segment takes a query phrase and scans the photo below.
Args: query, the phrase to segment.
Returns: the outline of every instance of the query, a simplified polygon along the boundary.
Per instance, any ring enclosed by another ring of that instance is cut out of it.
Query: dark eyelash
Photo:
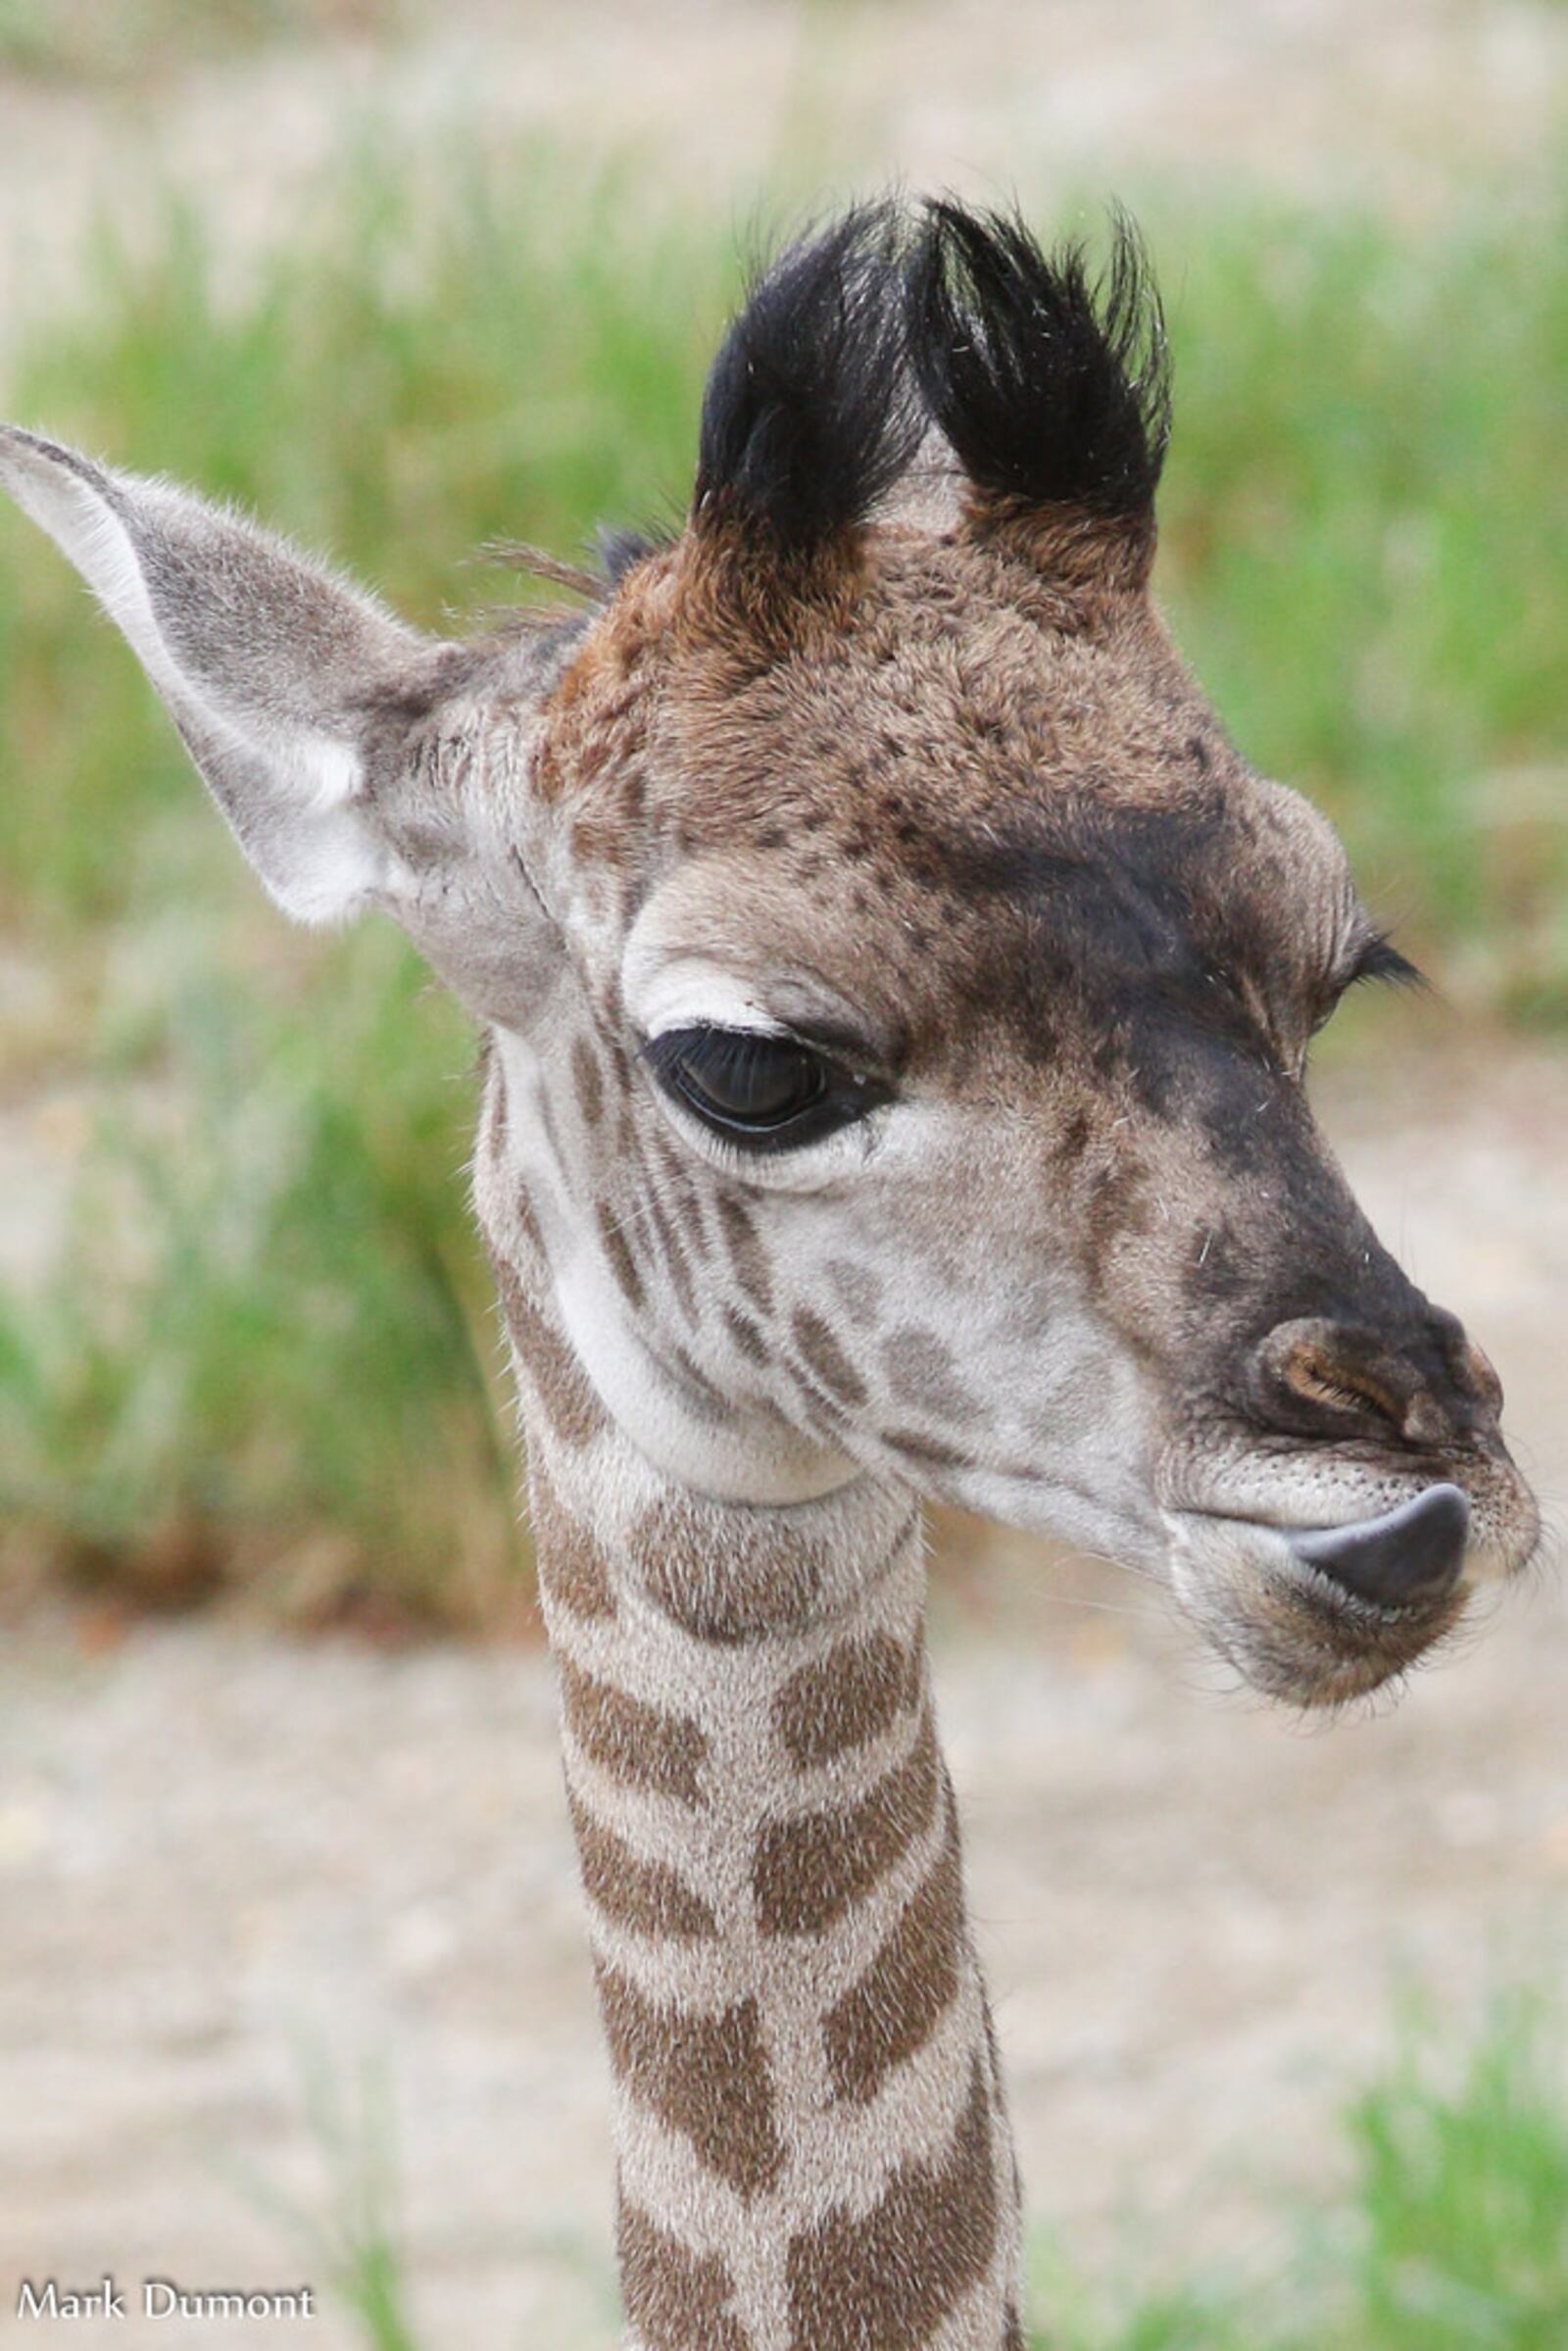
[[[1377,934],[1359,950],[1344,984],[1348,987],[1364,982],[1383,983],[1425,990],[1429,984],[1417,965],[1399,951],[1385,934]]]

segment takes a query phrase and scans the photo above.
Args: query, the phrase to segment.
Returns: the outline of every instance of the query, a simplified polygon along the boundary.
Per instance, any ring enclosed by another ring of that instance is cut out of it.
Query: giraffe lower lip
[[[1441,1557],[1435,1532],[1431,1556],[1417,1560],[1421,1574],[1405,1574],[1395,1540],[1411,1517],[1426,1534],[1422,1511],[1430,1487],[1390,1511],[1334,1528],[1271,1523],[1254,1514],[1189,1512],[1174,1519],[1171,1575],[1176,1595],[1216,1648],[1260,1691],[1294,1705],[1333,1705],[1364,1694],[1409,1670],[1456,1620],[1465,1602],[1463,1543],[1456,1564]],[[1450,1506],[1443,1497],[1428,1509],[1438,1530]],[[1341,1544],[1338,1576],[1319,1552]]]

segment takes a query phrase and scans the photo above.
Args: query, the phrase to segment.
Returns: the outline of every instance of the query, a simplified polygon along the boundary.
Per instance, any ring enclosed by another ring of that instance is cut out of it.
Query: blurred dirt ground
[[[191,2286],[290,2286],[324,2271],[279,2195],[321,2224],[344,2180],[309,2121],[319,2074],[351,2097],[367,2063],[385,2074],[400,2117],[401,2234],[425,2345],[588,2346],[611,2339],[608,2087],[595,2027],[545,1657],[440,1646],[394,1655],[275,1641],[212,1622],[134,1632],[96,1652],[79,1625],[33,1630],[0,1662],[0,2309],[15,2309],[15,2275],[169,2275]],[[1418,1678],[1400,1706],[1306,1729],[1237,1694],[1155,1598],[1124,1580],[982,1531],[949,1526],[945,1542],[969,1562],[939,1604],[938,1690],[966,1818],[970,1881],[1008,2062],[1031,2213],[1100,2262],[1147,2231],[1192,2261],[1268,2259],[1283,2197],[1330,2178],[1335,2094],[1389,2031],[1391,1985],[1404,1967],[1462,2004],[1496,1975],[1560,1978],[1568,1955],[1568,1604],[1547,1573],[1489,1611],[1492,1622]],[[1372,1214],[1421,1279],[1470,1319],[1503,1371],[1517,1445],[1558,1506],[1568,1487],[1567,1059],[1558,1053],[1483,1051],[1339,1073],[1323,1088],[1329,1121]],[[287,2322],[254,2322],[247,2343],[297,2341]],[[122,2322],[105,2341],[159,2340],[158,2323]],[[358,2338],[340,2314],[311,2338],[345,2349]]]

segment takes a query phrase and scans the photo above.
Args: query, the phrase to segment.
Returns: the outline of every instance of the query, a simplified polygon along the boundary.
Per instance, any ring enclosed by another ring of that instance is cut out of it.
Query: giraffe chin
[[[1271,1698],[1305,1708],[1332,1707],[1367,1694],[1409,1671],[1455,1628],[1492,1556],[1488,1544],[1467,1543],[1469,1512],[1457,1488],[1439,1484],[1373,1518],[1331,1529],[1283,1527],[1255,1520],[1196,1511],[1166,1513],[1171,1585],[1180,1605],[1217,1651],[1254,1688]]]

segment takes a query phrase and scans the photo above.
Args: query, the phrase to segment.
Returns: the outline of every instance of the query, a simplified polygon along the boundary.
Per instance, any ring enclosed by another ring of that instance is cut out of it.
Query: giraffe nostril
[[[1453,1317],[1430,1309],[1394,1336],[1324,1317],[1302,1317],[1279,1323],[1259,1344],[1248,1367],[1247,1390],[1250,1410],[1268,1426],[1310,1438],[1346,1440],[1356,1435],[1393,1436],[1402,1445],[1436,1452],[1494,1433],[1502,1393],[1491,1366]]]
[[[1252,1398],[1267,1418],[1313,1434],[1344,1433],[1348,1425],[1373,1419],[1413,1442],[1427,1442],[1430,1416],[1443,1417],[1432,1399],[1421,1392],[1411,1368],[1365,1337],[1322,1318],[1301,1318],[1277,1325],[1261,1343],[1252,1363]]]

